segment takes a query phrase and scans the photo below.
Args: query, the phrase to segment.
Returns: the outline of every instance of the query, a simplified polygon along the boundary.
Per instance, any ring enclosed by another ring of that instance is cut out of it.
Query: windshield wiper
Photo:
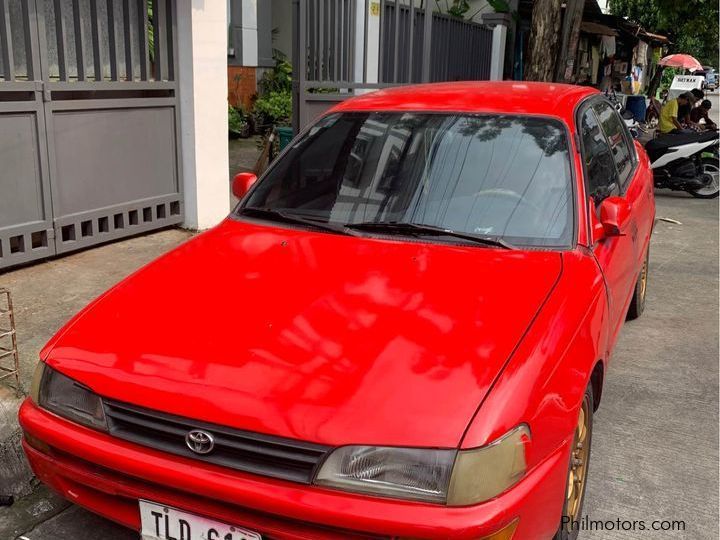
[[[245,207],[240,209],[239,214],[245,216],[285,223],[304,225],[340,234],[355,236],[355,234],[344,226],[339,224],[333,224],[321,219],[315,219],[301,216],[274,209],[257,207]]]
[[[404,234],[416,236],[428,235],[437,236],[445,236],[452,237],[480,244],[507,249],[515,249],[515,246],[497,237],[491,237],[462,232],[455,231],[437,226],[404,222],[390,221],[392,222],[366,222],[345,224],[345,228],[356,230],[389,234]]]

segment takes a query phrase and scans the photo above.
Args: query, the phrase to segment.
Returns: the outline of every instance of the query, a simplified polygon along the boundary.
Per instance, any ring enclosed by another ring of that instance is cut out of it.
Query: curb
[[[17,398],[13,389],[0,385],[0,496],[7,497],[12,496],[16,499],[29,495],[32,491],[32,480],[34,476],[30,469],[21,446],[22,431],[17,422],[17,413],[23,398]]]

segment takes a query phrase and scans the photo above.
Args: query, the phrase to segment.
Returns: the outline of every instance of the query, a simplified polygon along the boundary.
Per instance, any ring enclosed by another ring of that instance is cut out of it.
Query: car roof
[[[589,87],[563,84],[519,81],[470,81],[466,82],[452,82],[402,86],[384,89],[345,100],[333,108],[333,112],[381,110],[386,111],[427,111],[434,112],[449,111],[487,113],[545,115],[559,117],[571,124],[575,109],[579,102],[591,95],[599,94],[599,90]]]

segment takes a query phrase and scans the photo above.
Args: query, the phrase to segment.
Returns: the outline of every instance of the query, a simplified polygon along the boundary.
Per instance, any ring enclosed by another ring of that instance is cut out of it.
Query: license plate
[[[139,504],[141,519],[141,530],[142,540],[262,540],[260,534],[240,527],[230,525],[170,507],[147,501],[140,500]]]

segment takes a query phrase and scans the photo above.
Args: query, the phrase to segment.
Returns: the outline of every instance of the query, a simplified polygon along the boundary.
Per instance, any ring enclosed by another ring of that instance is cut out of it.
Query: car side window
[[[613,157],[619,176],[620,186],[624,189],[628,182],[633,168],[633,153],[628,144],[625,127],[617,111],[606,102],[600,101],[593,105],[600,123],[610,145]]]
[[[585,167],[586,182],[588,193],[597,204],[609,196],[619,192],[618,175],[611,149],[592,108],[588,107],[583,113],[580,120],[580,133],[582,140],[582,151]]]

